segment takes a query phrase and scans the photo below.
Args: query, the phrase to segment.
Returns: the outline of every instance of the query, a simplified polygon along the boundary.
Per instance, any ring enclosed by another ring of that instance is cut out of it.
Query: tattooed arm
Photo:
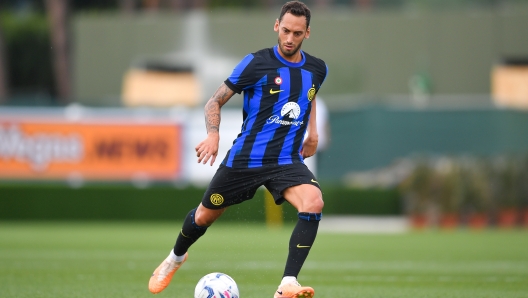
[[[206,139],[204,140],[195,147],[198,159],[198,163],[203,162],[205,165],[211,158],[210,165],[212,166],[216,159],[218,153],[219,141],[219,129],[221,118],[220,108],[236,93],[223,83],[222,84],[206,104],[204,110],[207,135]]]
[[[234,91],[232,91],[224,82],[217,90],[214,94],[205,105],[205,117],[207,133],[219,133],[219,128],[221,117],[220,112],[220,108],[234,95]]]

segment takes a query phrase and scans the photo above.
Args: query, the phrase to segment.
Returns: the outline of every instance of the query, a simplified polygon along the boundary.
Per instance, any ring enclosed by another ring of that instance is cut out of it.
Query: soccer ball
[[[195,289],[194,298],[239,298],[239,291],[236,282],[228,275],[223,273],[217,272],[213,272],[215,273],[210,273],[201,278],[197,284]]]

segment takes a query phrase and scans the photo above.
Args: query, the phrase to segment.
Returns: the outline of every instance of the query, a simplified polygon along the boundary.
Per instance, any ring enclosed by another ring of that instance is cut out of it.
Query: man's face
[[[310,33],[310,28],[306,26],[306,18],[303,16],[296,16],[289,13],[286,13],[279,24],[278,19],[275,24],[274,29],[278,34],[278,43],[280,51],[283,57],[287,59],[292,58],[298,53],[304,39],[309,37]]]

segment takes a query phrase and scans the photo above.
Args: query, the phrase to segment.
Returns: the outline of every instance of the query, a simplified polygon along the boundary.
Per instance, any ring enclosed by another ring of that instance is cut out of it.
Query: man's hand
[[[301,151],[301,154],[303,158],[307,158],[312,156],[316,153],[318,141],[318,137],[317,136],[310,135],[304,140],[303,144],[303,147]]]
[[[199,143],[195,148],[197,155],[198,159],[198,163],[206,164],[210,160],[210,165],[212,166],[216,159],[218,153],[219,143],[219,133],[209,133],[206,139]]]

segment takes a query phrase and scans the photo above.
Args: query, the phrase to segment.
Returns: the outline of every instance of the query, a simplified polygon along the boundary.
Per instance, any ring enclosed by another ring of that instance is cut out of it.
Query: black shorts
[[[321,188],[311,171],[303,164],[295,164],[276,166],[267,166],[255,168],[232,168],[224,165],[220,165],[202,199],[202,205],[210,209],[218,209],[243,202],[253,198],[258,188],[263,185],[270,191],[277,205],[282,204],[285,200],[282,194],[284,190],[295,185],[308,184]]]

